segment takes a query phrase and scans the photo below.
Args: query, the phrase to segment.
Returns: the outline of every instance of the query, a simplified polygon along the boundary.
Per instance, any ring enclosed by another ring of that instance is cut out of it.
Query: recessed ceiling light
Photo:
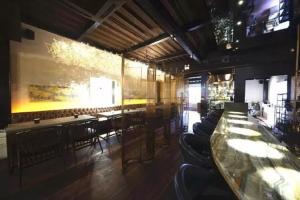
[[[239,43],[240,41],[238,39],[234,42]]]
[[[237,50],[240,48],[238,47],[234,48]]]
[[[242,23],[242,21],[237,21],[236,25],[237,24],[239,27]]]
[[[184,70],[189,70],[190,69],[190,65],[189,64],[185,64],[187,65],[184,65]]]
[[[291,47],[290,52],[295,52],[295,50],[296,49],[292,48]]]
[[[229,43],[226,44],[226,49],[231,49],[232,47],[233,46]]]
[[[244,4],[244,1],[243,0],[239,0],[238,3],[239,7],[240,6]]]

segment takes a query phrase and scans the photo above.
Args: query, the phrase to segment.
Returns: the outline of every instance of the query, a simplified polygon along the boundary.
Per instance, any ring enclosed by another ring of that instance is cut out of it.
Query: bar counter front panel
[[[231,111],[224,111],[224,112],[211,138],[211,146],[214,160],[219,170],[228,184],[235,193],[239,199],[253,200],[268,199],[273,200],[277,199],[300,200],[300,161],[265,128],[258,123],[257,120],[243,112]]]

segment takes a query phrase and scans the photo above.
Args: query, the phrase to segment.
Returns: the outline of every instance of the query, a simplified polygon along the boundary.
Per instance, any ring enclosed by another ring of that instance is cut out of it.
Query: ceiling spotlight
[[[239,43],[240,41],[238,39],[234,42]]]
[[[238,3],[239,7],[240,6],[244,4],[244,1],[243,0],[239,0]]]
[[[295,50],[296,49],[292,48],[291,47],[290,52],[294,53],[292,52],[295,52]]]
[[[234,48],[237,50],[240,48],[238,47]]]
[[[237,21],[236,25],[237,23],[237,27],[238,26],[242,25],[242,21]]]
[[[190,65],[189,64],[185,64],[187,65],[184,65],[184,70],[189,70],[190,69]]]
[[[226,49],[231,49],[232,47],[233,46],[229,43],[226,44]]]

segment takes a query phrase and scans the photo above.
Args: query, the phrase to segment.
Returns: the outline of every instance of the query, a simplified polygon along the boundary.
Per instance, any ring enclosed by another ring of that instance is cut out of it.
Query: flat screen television
[[[277,31],[289,28],[290,24],[290,0],[245,0],[244,12],[246,17],[246,37],[252,37]]]

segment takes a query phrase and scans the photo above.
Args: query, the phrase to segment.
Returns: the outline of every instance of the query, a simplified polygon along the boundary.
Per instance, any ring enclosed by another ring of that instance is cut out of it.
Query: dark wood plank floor
[[[160,148],[156,155],[155,160],[147,163],[134,163],[130,165],[125,173],[121,172],[120,145],[116,144],[111,146],[110,151],[107,148],[102,155],[99,147],[86,149],[76,153],[77,162],[71,153],[66,160],[65,166],[60,158],[48,162],[25,170],[22,190],[18,186],[18,173],[16,172],[12,175],[8,174],[6,168],[4,167],[5,163],[1,163],[0,173],[1,177],[0,184],[0,199],[74,199],[123,200],[127,199],[134,200],[161,200],[176,199],[173,187],[173,178],[181,161],[181,156],[179,151],[178,140],[177,136],[172,136],[171,146],[164,148]]]

